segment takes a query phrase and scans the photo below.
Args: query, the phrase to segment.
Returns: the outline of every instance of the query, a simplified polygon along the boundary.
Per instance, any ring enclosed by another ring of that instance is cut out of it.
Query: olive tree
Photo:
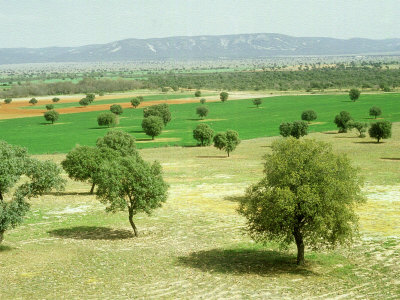
[[[256,105],[257,109],[262,103],[262,99],[260,98],[256,98],[252,100],[253,104]]]
[[[130,101],[132,106],[135,108],[136,108],[140,105],[141,101],[137,98],[139,97],[134,97],[136,98],[131,99],[131,101]]]
[[[335,116],[334,122],[337,126],[339,129],[339,133],[346,133],[348,129],[349,121],[353,120],[352,119],[349,112],[345,111],[341,111],[338,115]]]
[[[118,155],[123,156],[134,156],[138,155],[136,148],[135,142],[135,138],[128,133],[121,130],[109,130],[104,137],[98,138],[96,142],[96,146],[103,152],[109,149],[115,151]]]
[[[281,123],[279,128],[280,132],[280,133],[283,137],[287,137],[291,136],[296,138],[299,139],[299,138],[308,134],[308,123],[304,121],[295,121],[293,122],[287,122]]]
[[[123,109],[122,109],[121,105],[115,104],[110,106],[110,110],[113,114],[120,115],[123,113]]]
[[[254,240],[263,242],[274,241],[286,246],[294,242],[297,247],[297,264],[301,265],[305,263],[304,256],[305,246],[308,245],[314,248],[323,247],[333,247],[351,242],[356,231],[358,218],[354,210],[355,205],[364,201],[361,195],[362,182],[358,174],[358,170],[352,167],[349,159],[343,155],[337,155],[332,152],[332,148],[329,144],[308,139],[300,140],[292,138],[276,141],[272,146],[272,153],[265,156],[264,172],[265,176],[261,181],[249,187],[240,204],[239,213],[247,217],[247,229]]]
[[[205,124],[199,124],[193,131],[193,138],[199,142],[201,146],[203,146],[210,145],[212,142],[214,134],[214,132],[210,127],[209,125]]]
[[[12,99],[10,98],[6,98],[5,100],[4,98],[4,103],[7,104],[11,103],[12,101]]]
[[[88,103],[92,103],[93,102],[95,98],[95,94],[93,93],[89,93],[87,94],[86,95],[86,99],[90,102]]]
[[[226,102],[228,100],[229,94],[226,92],[221,92],[220,95],[220,99],[222,102]]]
[[[80,105],[84,107],[88,106],[90,103],[90,102],[88,98],[82,98],[79,102]]]
[[[35,105],[39,102],[38,101],[36,98],[31,98],[29,101],[30,104]]]
[[[240,142],[239,136],[237,132],[232,130],[229,130],[224,133],[219,133],[215,135],[213,139],[214,145],[217,149],[226,151],[229,158],[230,152],[234,151],[241,141]]]
[[[171,120],[171,114],[169,108],[170,107],[166,104],[157,104],[159,105],[155,105],[147,107],[143,109],[143,114],[144,118],[146,118],[150,116],[155,116],[160,117],[163,121],[165,127]]]
[[[194,97],[201,97],[201,91],[199,90],[197,90],[194,95],[196,96]]]
[[[196,114],[198,114],[201,119],[202,119],[208,115],[209,111],[208,107],[204,106],[200,106],[196,108]]]
[[[160,117],[156,116],[149,116],[145,118],[144,118],[142,122],[142,129],[144,130],[145,134],[151,136],[154,141],[154,137],[160,135],[162,131],[164,126],[163,121]]]
[[[360,96],[360,91],[357,89],[351,89],[349,92],[349,96],[351,100],[355,102]]]
[[[392,123],[388,121],[379,121],[375,123],[372,123],[369,129],[369,135],[371,138],[375,138],[377,139],[377,143],[379,143],[381,139],[386,139],[391,137],[391,135]]]
[[[376,119],[378,115],[379,117],[382,113],[381,109],[378,107],[374,106],[370,108],[369,113],[370,116],[374,116],[375,120]]]
[[[56,103],[60,101],[60,98],[56,97],[52,98],[52,100],[55,104]]]
[[[59,113],[57,111],[53,110],[49,110],[44,113],[44,117],[46,120],[47,121],[51,122],[53,125],[59,118]]]
[[[114,126],[118,123],[117,116],[114,114],[110,112],[104,112],[106,113],[102,113],[97,116],[97,122],[99,126],[106,126],[111,127],[109,126]]]
[[[312,121],[313,121],[317,119],[317,115],[315,111],[313,110],[305,110],[307,111],[303,111],[301,115],[301,120],[306,121],[309,123]]]
[[[106,211],[112,212],[128,210],[128,218],[135,235],[138,236],[138,231],[132,217],[139,212],[144,212],[149,214],[156,208],[161,207],[162,203],[166,201],[168,186],[163,179],[161,165],[157,162],[151,164],[144,161],[139,157],[128,156],[126,157],[119,157],[111,161],[105,162],[96,174],[96,180],[98,187],[96,194],[98,199],[107,206]]]
[[[45,106],[47,110],[51,110],[54,109],[54,105],[52,104],[48,104]]]
[[[205,98],[201,98],[200,101],[200,103],[204,105],[206,103],[206,99]]]
[[[359,135],[360,138],[364,138],[366,136],[365,134],[369,125],[368,123],[355,121],[349,121],[348,123],[348,127],[351,131],[351,129],[355,129],[358,131]]]

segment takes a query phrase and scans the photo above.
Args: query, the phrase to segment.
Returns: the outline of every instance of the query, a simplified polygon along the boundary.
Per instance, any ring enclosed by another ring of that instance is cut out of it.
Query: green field
[[[357,102],[351,102],[346,95],[320,95],[268,97],[263,99],[263,104],[257,109],[249,99],[221,102],[210,102],[206,104],[209,108],[210,112],[205,120],[199,120],[195,112],[196,107],[201,104],[196,103],[171,105],[172,121],[168,124],[163,133],[152,142],[149,137],[142,132],[141,123],[143,116],[142,109],[125,109],[117,128],[124,130],[135,136],[138,142],[138,148],[144,148],[166,146],[191,146],[196,145],[196,141],[192,138],[192,131],[201,121],[210,125],[216,132],[231,129],[238,131],[241,139],[249,139],[268,136],[275,136],[279,134],[278,127],[281,122],[298,120],[302,111],[308,109],[313,109],[318,113],[318,119],[308,127],[310,132],[319,132],[337,129],[333,121],[336,114],[343,110],[349,111],[355,120],[367,122],[373,121],[368,114],[370,106],[379,106],[383,113],[381,117],[392,122],[400,121],[400,94],[363,94]],[[71,150],[76,144],[85,145],[94,145],[97,138],[104,135],[108,128],[100,128],[97,124],[96,117],[101,112],[86,112],[88,113],[63,114],[55,125],[47,124],[43,117],[37,117],[7,120],[0,121],[1,126],[0,137],[10,143],[27,147],[30,153],[38,154],[45,153],[65,153]],[[169,95],[158,95],[149,97],[145,100],[158,100]],[[102,101],[113,103],[124,102],[119,99]]]

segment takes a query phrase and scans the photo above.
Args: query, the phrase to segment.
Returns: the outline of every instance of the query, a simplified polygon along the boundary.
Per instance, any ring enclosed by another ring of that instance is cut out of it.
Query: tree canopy
[[[317,115],[315,111],[313,110],[305,110],[307,111],[303,111],[301,115],[301,120],[306,121],[310,123],[310,122],[315,120],[317,119]]]
[[[218,133],[214,136],[213,141],[214,141],[214,145],[217,149],[226,151],[229,158],[230,154],[230,153],[236,149],[237,145],[239,145],[241,141],[237,132],[232,130],[228,130],[224,133]]]
[[[109,112],[105,112],[100,114],[97,116],[97,121],[99,126],[106,126],[111,127],[109,126],[114,126],[118,123],[117,116],[113,113]]]
[[[50,121],[53,125],[59,118],[59,113],[57,111],[53,110],[48,110],[48,111],[44,113],[44,118],[48,121]]]
[[[205,124],[199,124],[193,131],[193,138],[197,140],[200,144],[202,146],[210,145],[212,142],[214,134],[214,132],[210,127],[209,125]]]
[[[275,241],[285,246],[295,242],[297,247],[297,264],[304,264],[304,246],[308,245],[315,248],[327,246],[334,247],[351,241],[356,231],[357,223],[357,216],[354,211],[354,206],[364,201],[361,195],[362,181],[358,175],[358,171],[352,167],[348,158],[342,155],[337,155],[332,152],[332,148],[329,144],[308,139],[300,140],[292,138],[276,141],[272,146],[272,153],[265,156],[264,172],[265,176],[260,182],[249,187],[245,196],[241,201],[239,212],[247,218],[247,228],[252,238],[260,242]]]
[[[220,99],[223,103],[224,102],[228,100],[229,94],[226,92],[221,92],[220,95]]]
[[[357,89],[351,89],[349,92],[349,96],[351,100],[355,102],[360,96],[360,91]]]
[[[369,129],[369,134],[371,138],[375,138],[377,139],[377,143],[379,143],[381,139],[386,139],[391,137],[391,135],[392,123],[388,121],[377,121],[379,122],[372,123]]]
[[[123,108],[120,106],[122,105],[114,104],[110,106],[110,110],[113,114],[118,115],[122,115],[123,111]]]
[[[381,109],[378,107],[374,106],[370,108],[369,113],[370,116],[374,116],[375,120],[376,119],[378,115],[379,117],[382,113]]]
[[[155,116],[150,115],[142,120],[142,129],[144,130],[145,134],[150,136],[154,141],[154,137],[160,135],[162,131],[164,126],[162,118]]]
[[[299,138],[308,134],[308,123],[304,121],[295,121],[293,122],[287,122],[281,123],[279,128],[281,136],[286,137],[291,136],[296,138],[299,139]]]
[[[171,114],[169,108],[170,107],[166,104],[157,104],[159,105],[155,105],[147,107],[144,108],[143,111],[144,118],[146,118],[150,116],[155,116],[160,117],[163,121],[165,127],[171,120]]]
[[[352,119],[349,112],[345,111],[341,111],[338,115],[335,116],[334,122],[337,126],[339,129],[339,133],[346,133],[348,129],[349,125],[349,121],[353,120]]]

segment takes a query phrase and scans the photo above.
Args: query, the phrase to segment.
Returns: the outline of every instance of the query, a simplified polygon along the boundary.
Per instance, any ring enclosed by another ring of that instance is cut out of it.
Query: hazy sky
[[[23,47],[72,46],[109,42],[129,38],[146,38],[176,36],[232,34],[241,33],[279,33],[297,36],[321,36],[341,38],[361,37],[374,39],[393,38],[400,38],[400,0],[224,0],[51,0],[0,0],[0,48]]]

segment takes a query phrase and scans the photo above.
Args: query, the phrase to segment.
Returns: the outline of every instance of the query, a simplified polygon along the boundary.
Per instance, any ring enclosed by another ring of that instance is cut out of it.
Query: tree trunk
[[[134,232],[135,237],[137,237],[138,236],[138,232],[136,227],[133,221],[133,210],[129,209],[129,221]]]
[[[228,158],[230,155],[229,150],[228,152],[227,150]]]
[[[297,265],[303,265],[305,264],[304,253],[304,244],[302,235],[299,229],[297,228],[295,228],[293,233],[295,238],[297,249]]]
[[[1,191],[0,194],[0,201],[3,202],[3,197]]]
[[[0,245],[2,243],[3,239],[4,231],[0,231]]]
[[[95,186],[95,183],[93,183],[90,191],[90,194],[93,194]]]

